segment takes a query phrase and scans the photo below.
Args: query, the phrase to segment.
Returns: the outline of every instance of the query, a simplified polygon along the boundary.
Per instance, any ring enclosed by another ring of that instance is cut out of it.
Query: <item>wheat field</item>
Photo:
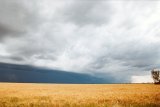
[[[43,84],[21,83],[0,83],[0,107],[159,107],[160,105],[160,85],[148,84]]]

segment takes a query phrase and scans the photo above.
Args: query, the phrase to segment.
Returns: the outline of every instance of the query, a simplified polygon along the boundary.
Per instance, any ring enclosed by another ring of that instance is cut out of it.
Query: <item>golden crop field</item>
[[[160,107],[160,85],[148,84],[38,84],[18,83],[0,83],[0,107]]]

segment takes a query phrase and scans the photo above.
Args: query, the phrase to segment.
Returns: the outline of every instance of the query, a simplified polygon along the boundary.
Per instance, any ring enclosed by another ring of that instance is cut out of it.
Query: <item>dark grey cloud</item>
[[[78,83],[79,85],[79,83],[83,84],[82,83],[86,84],[89,83],[112,83],[116,81],[111,81],[111,78],[106,79],[100,78],[85,74],[69,72],[69,71],[54,70],[50,69],[43,68],[30,66],[24,65],[9,64],[5,63],[0,63],[0,81],[3,82],[17,82],[28,83],[32,82],[37,83],[75,83],[73,84]]]
[[[28,30],[35,28],[38,21],[39,24],[40,18],[37,21],[36,19],[38,16],[38,12],[34,11],[37,9],[37,5],[34,2],[30,3],[25,0],[21,1],[22,0],[16,0],[12,1],[6,0],[1,0],[0,3],[0,40],[2,40],[6,38],[11,37],[24,36]]]
[[[7,34],[12,32],[13,34],[12,30],[11,30],[0,24],[1,25],[0,28],[0,36],[1,38]]]
[[[86,1],[82,0],[83,1],[75,0],[77,1],[73,1],[71,4],[67,5],[63,12],[64,17],[65,19],[63,20],[68,21],[74,23],[74,24],[82,26],[83,25],[88,25],[90,24],[98,26],[96,25],[102,25],[108,23],[110,19],[110,14],[113,14],[110,6],[111,5],[107,4],[109,3],[102,0],[98,1],[99,0],[84,0]]]
[[[25,61],[25,59],[30,58],[30,56],[37,54],[38,52],[40,53],[39,49],[37,49],[34,45],[34,38],[36,39],[34,36],[32,39],[33,33],[31,32],[36,32],[38,28],[41,23],[42,18],[40,17],[38,9],[39,8],[38,5],[40,5],[36,2],[35,1],[29,2],[26,0],[17,0],[13,1],[5,0],[1,0],[0,3],[0,26],[0,43],[5,47],[5,51],[6,51],[10,54],[9,56],[1,56],[1,58],[3,57],[3,60],[5,57],[8,61],[8,59],[18,62],[16,61]]]
[[[146,46],[145,42],[143,45],[138,43],[134,44],[132,43],[128,44],[130,43],[126,44],[129,45],[124,49],[121,48],[122,45],[121,45],[116,48],[111,48],[115,50],[111,50],[109,51],[113,53],[107,54],[106,52],[106,55],[97,57],[93,62],[88,65],[87,66],[90,71],[94,70],[98,72],[103,71],[109,73],[107,72],[112,72],[112,74],[116,77],[118,74],[118,78],[123,80],[128,78],[129,79],[131,75],[143,74],[148,72],[148,74],[150,70],[154,68],[158,68],[160,67],[158,58],[160,57],[160,51],[159,47],[160,45],[159,43],[153,44],[147,44]],[[125,77],[125,78],[122,77],[126,76]]]
[[[158,35],[160,34],[159,29],[160,13],[159,9],[160,3],[159,1],[132,1],[119,1],[89,0],[85,1],[75,0],[64,1],[64,0],[59,1],[55,0],[41,0],[41,2],[34,0],[31,3],[26,0],[17,0],[13,1],[5,0],[0,0],[0,61],[4,62],[22,64],[28,64],[36,66],[40,66],[75,72],[87,73],[98,76],[107,78],[111,77],[115,77],[117,81],[130,81],[131,77],[135,75],[148,75],[150,70],[153,68],[159,68],[160,59],[160,50],[159,45],[160,39]],[[126,78],[123,78],[124,74]]]

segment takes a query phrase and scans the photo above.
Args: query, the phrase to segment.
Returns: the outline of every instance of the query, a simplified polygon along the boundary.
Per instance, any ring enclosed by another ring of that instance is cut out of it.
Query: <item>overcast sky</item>
[[[154,68],[160,68],[160,0],[34,0],[30,1],[26,0],[0,0],[0,62],[19,64],[24,64],[45,67],[62,70],[76,72],[93,74],[99,76],[111,75],[120,81],[123,80],[130,82],[141,81],[150,81],[150,70]]]

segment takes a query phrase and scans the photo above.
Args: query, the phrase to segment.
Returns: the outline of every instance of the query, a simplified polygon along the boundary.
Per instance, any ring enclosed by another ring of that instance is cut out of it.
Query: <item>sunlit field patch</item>
[[[0,83],[0,107],[156,107],[160,106],[160,85],[148,84],[37,84],[15,83]]]

